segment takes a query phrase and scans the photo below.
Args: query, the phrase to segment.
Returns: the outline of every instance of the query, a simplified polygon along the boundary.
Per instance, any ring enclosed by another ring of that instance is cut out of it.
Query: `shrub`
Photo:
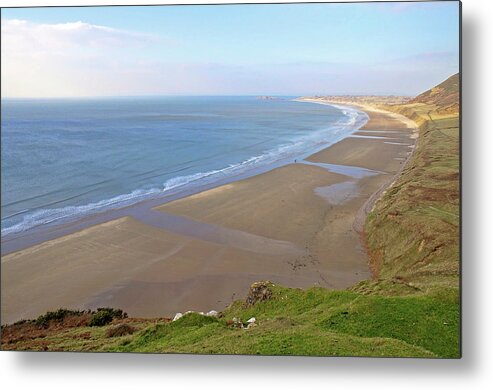
[[[47,327],[50,321],[61,322],[68,316],[80,316],[87,313],[84,311],[64,309],[66,308],[61,308],[56,311],[50,311],[45,314],[38,317],[34,322],[35,324],[43,327]]]
[[[124,313],[121,309],[105,308],[98,308],[96,312],[94,313],[92,318],[89,323],[89,326],[103,326],[108,324],[113,321],[114,318],[121,319],[127,317],[127,313]]]
[[[106,332],[106,337],[120,337],[126,335],[133,334],[137,329],[134,327],[128,324],[119,324],[119,325],[109,328]]]

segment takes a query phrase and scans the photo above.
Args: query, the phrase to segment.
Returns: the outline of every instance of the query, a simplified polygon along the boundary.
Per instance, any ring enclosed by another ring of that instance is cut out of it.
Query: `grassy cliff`
[[[218,354],[303,355],[334,356],[360,356],[457,357],[457,337],[458,321],[457,304],[453,296],[418,295],[414,296],[369,296],[349,291],[333,291],[321,288],[315,288],[305,291],[264,283],[271,293],[270,298],[250,305],[242,301],[235,302],[218,318],[191,313],[173,322],[163,319],[148,320],[129,318],[117,318],[103,326],[91,326],[87,313],[71,315],[59,320],[51,320],[49,324],[41,326],[34,321],[10,326],[4,330],[2,349],[138,352],[152,352]],[[256,319],[255,327],[246,328],[246,321],[252,317]],[[125,324],[125,332],[118,331]]]
[[[450,107],[458,107],[458,101],[454,104],[450,98],[458,99],[458,75],[455,75],[430,91],[440,91],[430,96],[429,90],[404,105],[386,107],[387,110],[398,112],[412,118],[419,126],[419,136],[416,150],[400,177],[379,201],[367,219],[366,228],[371,265],[375,275],[379,281],[400,283],[424,293],[437,290],[450,289],[457,292],[459,285],[459,247],[460,209],[459,176],[459,118],[458,111],[450,111]]]
[[[76,312],[55,313],[37,320],[22,322],[2,328],[2,349],[151,352],[287,355],[440,357],[459,357],[460,312],[459,307],[459,181],[458,76],[457,75],[405,104],[381,107],[410,117],[419,124],[419,136],[416,151],[401,175],[376,204],[366,223],[367,242],[374,278],[343,291],[314,288],[307,290],[285,288],[268,282],[261,283],[250,291],[246,301],[236,301],[217,318],[191,313],[173,322],[167,319],[136,319],[118,315],[108,321],[97,322],[92,318],[98,313]],[[246,328],[246,320],[255,316],[255,325]],[[265,294],[258,296],[259,285]]]

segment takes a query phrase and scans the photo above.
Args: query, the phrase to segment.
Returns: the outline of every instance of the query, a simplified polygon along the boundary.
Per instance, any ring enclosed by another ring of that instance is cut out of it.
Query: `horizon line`
[[[106,98],[146,98],[153,97],[157,98],[162,97],[304,97],[327,96],[338,96],[342,97],[347,96],[359,97],[368,96],[380,96],[409,97],[414,97],[414,94],[408,94],[388,93],[390,94],[372,93],[308,93],[306,94],[189,94],[191,95],[183,94],[170,94],[142,95],[94,95],[72,96],[0,96],[1,101],[2,100],[10,99],[8,100],[37,99],[83,99]]]

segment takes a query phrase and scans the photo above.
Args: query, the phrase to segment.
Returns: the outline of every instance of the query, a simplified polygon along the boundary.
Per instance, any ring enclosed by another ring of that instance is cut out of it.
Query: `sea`
[[[149,199],[159,198],[170,194],[189,193],[204,186],[254,174],[260,170],[293,162],[349,136],[368,119],[365,114],[348,107],[326,105],[297,101],[291,98],[227,97],[137,97],[61,99],[1,99],[1,238],[42,226],[68,222],[94,214],[124,207]]]

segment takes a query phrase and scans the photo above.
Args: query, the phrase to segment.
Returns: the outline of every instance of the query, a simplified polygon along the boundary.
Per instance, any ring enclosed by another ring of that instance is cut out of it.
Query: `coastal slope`
[[[459,103],[458,96],[459,75],[456,74],[434,88],[420,95],[404,105],[386,107],[387,109],[406,115],[419,124],[419,138],[416,152],[400,177],[378,203],[369,216],[366,226],[370,259],[375,275],[382,280],[390,280],[410,286],[424,292],[448,290],[452,293],[458,295],[459,284],[460,232],[460,162]]]

